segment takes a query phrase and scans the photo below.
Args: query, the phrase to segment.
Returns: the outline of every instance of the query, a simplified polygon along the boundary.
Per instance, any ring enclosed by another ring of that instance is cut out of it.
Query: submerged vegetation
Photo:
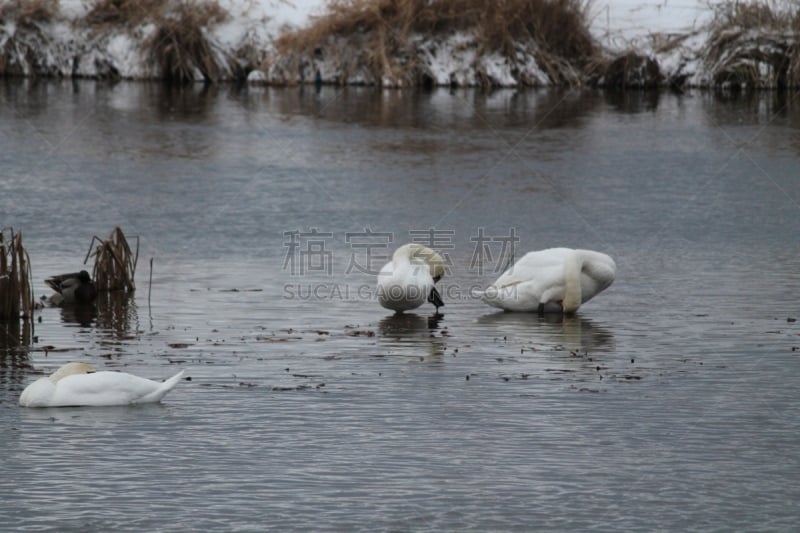
[[[90,0],[66,14],[57,0],[7,0],[0,3],[0,75],[111,78],[162,79],[175,83],[248,79],[274,84],[319,83],[395,86],[597,86],[621,89],[695,86],[725,88],[800,88],[800,5],[789,0],[734,0],[713,6],[708,24],[681,34],[651,34],[648,41],[621,51],[603,48],[590,30],[592,0],[329,0],[324,11],[303,28],[282,31],[267,25],[268,18],[251,15],[270,3],[241,0],[242,13],[231,13],[236,1],[208,0]]]

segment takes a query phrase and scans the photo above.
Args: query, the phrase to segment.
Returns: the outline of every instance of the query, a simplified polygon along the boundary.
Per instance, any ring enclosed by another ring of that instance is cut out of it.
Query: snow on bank
[[[58,11],[51,20],[18,20],[10,15],[0,22],[0,68],[5,75],[147,79],[160,77],[161,73],[157,65],[148,56],[147,42],[156,34],[157,28],[152,20],[146,19],[131,28],[121,24],[100,24],[92,26],[85,21],[94,3],[87,0],[62,0],[57,3]],[[225,21],[203,28],[203,33],[220,62],[222,80],[235,78],[237,64],[253,60],[247,53],[256,50],[255,57],[263,57],[271,51],[274,38],[289,25],[304,22],[315,6],[307,6],[302,2],[291,4],[284,0],[218,0],[218,4],[230,15]],[[194,78],[202,80],[203,74],[197,71]]]
[[[220,69],[213,74],[220,80],[234,79],[248,73],[250,81],[268,83],[286,83],[318,81],[330,83],[378,83],[389,86],[416,84],[421,80],[434,85],[546,85],[555,82],[537,61],[536,45],[519,43],[512,59],[496,53],[478,54],[474,38],[462,32],[444,39],[420,35],[410,37],[417,55],[413,59],[418,65],[411,79],[398,79],[385,75],[378,80],[361,65],[355,64],[353,50],[324,50],[312,57],[283,62],[276,55],[274,41],[284,30],[305,26],[313,16],[323,14],[326,0],[218,0],[219,5],[229,14],[226,20],[202,29]],[[151,19],[132,27],[90,26],[83,21],[95,2],[88,0],[60,0],[58,15],[46,22],[21,22],[10,17],[0,20],[0,72],[13,75],[34,76],[147,79],[162,77],[163,69],[149,56],[148,43],[158,30]],[[655,62],[665,83],[707,87],[715,82],[715,74],[735,63],[735,59],[720,57],[710,62],[707,58],[714,8],[726,0],[594,0],[589,14],[591,31],[610,58],[630,52]],[[791,35],[781,36],[783,43],[761,39],[756,35],[737,35],[743,44],[764,55],[780,53],[796,39]],[[752,68],[763,73],[762,86],[774,86],[775,74],[765,64],[757,64]],[[189,76],[199,81],[210,76],[199,65]]]

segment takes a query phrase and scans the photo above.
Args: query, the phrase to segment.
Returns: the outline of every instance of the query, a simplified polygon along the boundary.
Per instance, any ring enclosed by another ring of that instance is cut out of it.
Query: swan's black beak
[[[438,308],[444,306],[444,304],[438,291],[434,286],[431,290],[427,299],[428,302],[433,304],[436,308],[438,313]]]

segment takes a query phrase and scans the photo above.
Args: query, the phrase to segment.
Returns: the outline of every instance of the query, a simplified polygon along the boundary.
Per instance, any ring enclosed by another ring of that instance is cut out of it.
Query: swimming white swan
[[[399,247],[394,253],[391,261],[382,268],[378,275],[378,301],[383,307],[399,312],[418,308],[427,301],[433,304],[437,310],[444,304],[434,284],[444,275],[445,265],[441,256],[435,251],[416,243],[411,243]]]
[[[120,372],[108,371],[97,372],[90,364],[73,362],[66,364],[49,376],[41,378],[28,386],[22,393],[19,400],[20,406],[27,407],[101,406],[114,406],[158,402],[177,384],[184,372],[183,370],[162,383]]]
[[[611,285],[615,278],[616,266],[614,260],[606,254],[588,250],[561,248],[553,248],[528,253],[507,270],[481,294],[482,300],[490,305],[510,311],[531,312],[562,312],[566,314],[574,313],[581,305]]]

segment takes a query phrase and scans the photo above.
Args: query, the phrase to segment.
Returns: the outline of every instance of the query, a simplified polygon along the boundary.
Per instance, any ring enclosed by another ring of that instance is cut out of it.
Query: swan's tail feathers
[[[428,296],[428,302],[433,304],[436,308],[437,312],[439,307],[443,307],[444,303],[437,289],[433,287],[430,292]]]
[[[152,392],[140,400],[138,403],[142,403],[159,402],[168,393],[174,388],[181,379],[185,371],[186,370],[182,370],[163,382]]]

